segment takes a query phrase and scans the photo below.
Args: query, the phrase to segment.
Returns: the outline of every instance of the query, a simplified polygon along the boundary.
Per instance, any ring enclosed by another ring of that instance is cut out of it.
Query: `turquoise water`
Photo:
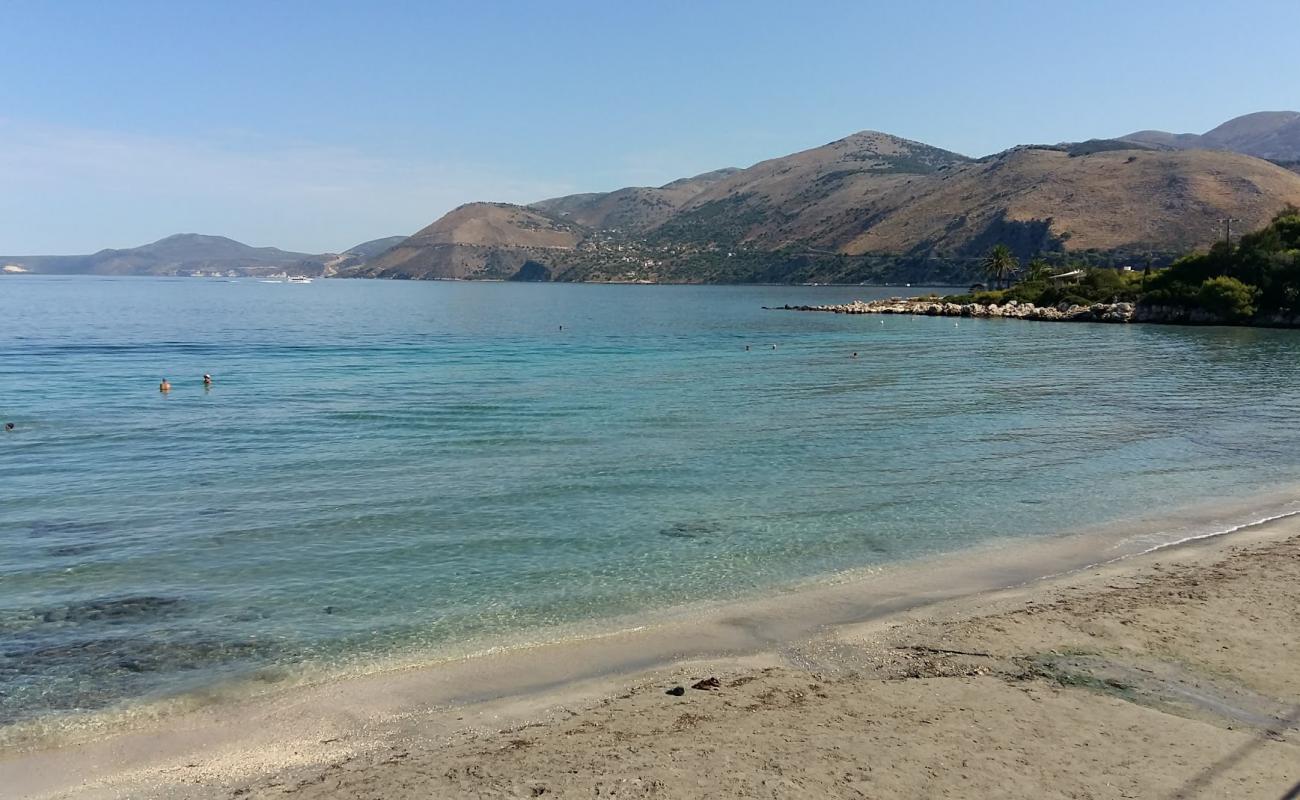
[[[0,722],[103,708],[311,663],[327,667],[451,651],[467,643],[707,599],[746,596],[781,583],[980,543],[995,535],[1046,535],[1206,501],[1243,497],[1300,479],[1300,332],[827,315],[766,311],[761,306],[880,297],[898,290],[815,287],[671,287],[319,281],[307,286],[186,279],[24,278],[0,278],[0,416],[18,429],[0,436]],[[167,397],[155,388],[164,375],[175,387]]]

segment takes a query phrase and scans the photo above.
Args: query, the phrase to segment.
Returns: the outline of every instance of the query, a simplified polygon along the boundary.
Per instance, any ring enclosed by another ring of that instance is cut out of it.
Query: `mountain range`
[[[1101,264],[1160,264],[1219,239],[1226,218],[1240,231],[1261,226],[1286,204],[1300,205],[1300,112],[1262,112],[1235,118],[1201,135],[1145,130],[1119,137],[1049,145],[1023,145],[979,159],[884,133],[865,131],[813,148],[743,168],[725,168],[664,184],[552,198],[525,205],[476,201],[460,206],[411,236],[372,240],[336,254],[307,254],[252,247],[221,237],[180,234],[142,247],[77,256],[0,257],[0,265],[42,272],[114,274],[275,273],[418,279],[480,279],[678,282],[961,282],[976,272],[982,255],[996,243],[1008,244],[1020,257]]]
[[[961,281],[971,276],[984,253],[996,243],[1008,244],[1023,258],[1041,255],[1056,261],[1161,264],[1222,237],[1222,220],[1232,218],[1239,231],[1264,225],[1281,207],[1300,204],[1300,175],[1290,169],[1300,157],[1300,112],[1265,112],[1239,117],[1200,135],[1143,131],[1118,138],[1049,145],[1023,145],[979,159],[880,132],[863,131],[828,144],[739,169],[722,169],[656,187],[634,187],[548,199],[525,206],[476,202],[457,208],[392,249],[343,274],[386,278],[722,282]]]
[[[10,272],[26,271],[36,273],[53,274],[146,275],[186,275],[215,273],[237,275],[254,275],[280,273],[320,276],[330,276],[341,270],[357,266],[406,239],[402,236],[387,237],[359,244],[342,253],[311,254],[286,251],[271,247],[253,247],[226,237],[187,233],[169,236],[152,243],[133,248],[101,250],[93,254],[57,256],[0,256],[0,268]]]
[[[1289,164],[1300,164],[1300,112],[1290,111],[1258,112],[1241,116],[1224,123],[1203,134],[1177,134],[1154,130],[1139,131],[1120,138],[1128,141],[1175,149],[1210,149],[1231,151]]]

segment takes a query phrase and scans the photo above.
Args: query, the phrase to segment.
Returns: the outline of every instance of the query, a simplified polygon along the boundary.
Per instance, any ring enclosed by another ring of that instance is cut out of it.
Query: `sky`
[[[1013,146],[1121,135],[1142,128],[1200,133],[1230,118],[1256,110],[1300,109],[1300,3],[1247,0],[1236,2],[894,2],[655,2],[330,2],[0,0],[0,255],[70,254],[143,244],[180,231],[223,235],[254,245],[308,252],[339,251],[368,239],[414,232],[461,203],[479,200],[529,202],[556,195],[664,182],[725,166],[745,166],[872,128],[978,157]]]

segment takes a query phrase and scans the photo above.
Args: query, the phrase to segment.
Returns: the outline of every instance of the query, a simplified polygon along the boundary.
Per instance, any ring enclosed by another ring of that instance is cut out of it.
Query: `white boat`
[[[288,283],[295,284],[309,284],[313,281],[310,277],[304,276],[290,276],[287,280]]]

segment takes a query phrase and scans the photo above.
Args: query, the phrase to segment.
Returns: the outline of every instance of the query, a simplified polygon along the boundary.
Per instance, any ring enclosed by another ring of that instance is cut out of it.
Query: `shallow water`
[[[1143,517],[1198,503],[1241,500],[1300,477],[1300,333],[1286,331],[826,315],[762,310],[761,306],[887,296],[899,290],[817,287],[671,287],[319,281],[307,286],[186,279],[23,278],[0,278],[0,415],[19,427],[0,439],[0,723],[91,709],[205,687],[229,678],[272,677],[303,662],[331,668],[454,651],[472,643],[685,603],[749,595],[790,581],[977,544],[995,536],[1036,536]],[[1211,516],[1156,532],[1156,544],[1247,520]],[[165,397],[155,387],[164,375],[176,387]]]

